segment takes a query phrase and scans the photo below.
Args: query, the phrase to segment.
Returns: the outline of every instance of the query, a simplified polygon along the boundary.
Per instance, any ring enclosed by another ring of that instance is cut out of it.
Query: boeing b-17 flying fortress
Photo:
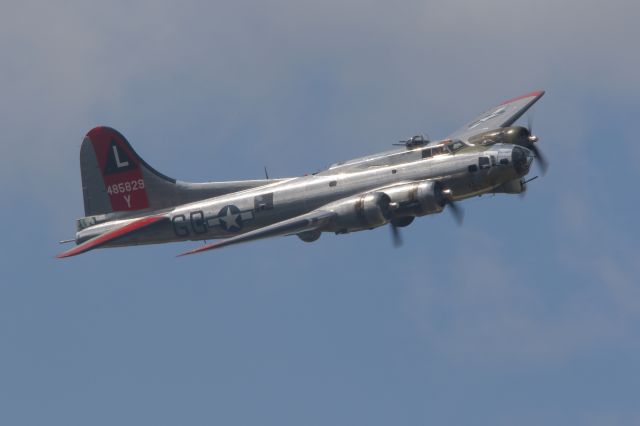
[[[296,235],[305,242],[316,241],[324,231],[339,234],[371,229],[390,224],[396,244],[400,241],[399,228],[407,226],[417,217],[449,210],[460,223],[462,214],[458,201],[487,193],[519,194],[526,190],[526,176],[535,157],[544,172],[546,165],[530,127],[512,126],[530,107],[544,95],[544,91],[536,91],[505,102],[489,110],[442,140],[428,140],[419,135],[399,143],[397,149],[336,164],[318,173],[293,178],[199,183],[177,181],[156,171],[137,154],[122,134],[110,127],[97,127],[89,131],[81,145],[80,160],[85,216],[77,220],[76,246],[58,255],[62,259],[97,248],[114,247],[192,240],[220,240],[196,248],[183,254],[198,253],[234,244],[275,236]]]

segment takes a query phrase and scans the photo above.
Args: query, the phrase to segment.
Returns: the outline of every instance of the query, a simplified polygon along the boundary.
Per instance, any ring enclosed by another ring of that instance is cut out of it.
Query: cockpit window
[[[443,146],[436,146],[432,148],[431,148],[433,157],[434,156],[439,155],[445,153],[446,153],[446,151]]]
[[[445,154],[452,154],[462,148],[466,146],[463,142],[458,140],[453,142],[446,142],[443,144],[430,147],[422,149],[422,158],[427,158],[438,155]]]
[[[457,151],[465,146],[463,142],[459,141],[456,141],[449,145],[451,152],[455,152]]]

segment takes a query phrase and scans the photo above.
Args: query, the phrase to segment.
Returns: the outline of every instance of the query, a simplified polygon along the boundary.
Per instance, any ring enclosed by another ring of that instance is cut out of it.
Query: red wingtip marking
[[[501,105],[504,105],[515,102],[522,99],[533,97],[537,97],[541,96],[545,93],[543,90],[539,90],[511,99],[510,99],[501,103]]]
[[[56,256],[58,259],[74,256],[93,249],[110,241],[123,236],[129,233],[152,224],[164,219],[164,216],[149,216],[130,223],[126,225],[107,232],[99,236],[93,238],[75,247]]]
[[[181,257],[189,255],[195,254],[209,250],[214,248],[220,243],[210,243],[212,244],[205,245],[180,254],[175,257]]]

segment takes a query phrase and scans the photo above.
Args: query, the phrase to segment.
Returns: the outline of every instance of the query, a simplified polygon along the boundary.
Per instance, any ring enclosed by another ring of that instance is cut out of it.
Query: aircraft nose
[[[513,166],[518,174],[523,175],[527,174],[529,170],[531,164],[533,160],[533,155],[531,151],[523,147],[519,146],[514,146],[512,150],[512,162]]]

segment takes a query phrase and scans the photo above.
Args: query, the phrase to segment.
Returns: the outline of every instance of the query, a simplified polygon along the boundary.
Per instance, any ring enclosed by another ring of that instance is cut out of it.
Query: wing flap
[[[456,139],[467,140],[474,135],[497,128],[510,126],[518,119],[536,102],[546,93],[542,90],[538,90],[506,101],[495,107],[490,109],[448,136],[446,139]]]
[[[57,258],[64,258],[74,256],[102,246],[117,239],[130,235],[144,228],[146,228],[167,218],[164,216],[148,216],[123,225],[93,238],[71,249],[57,255]]]
[[[295,234],[301,232],[319,229],[329,222],[336,214],[330,211],[317,210],[309,213],[286,220],[235,236],[221,241],[205,245],[181,254],[178,256],[183,256],[202,252],[244,242],[252,241],[275,236],[281,236]]]

